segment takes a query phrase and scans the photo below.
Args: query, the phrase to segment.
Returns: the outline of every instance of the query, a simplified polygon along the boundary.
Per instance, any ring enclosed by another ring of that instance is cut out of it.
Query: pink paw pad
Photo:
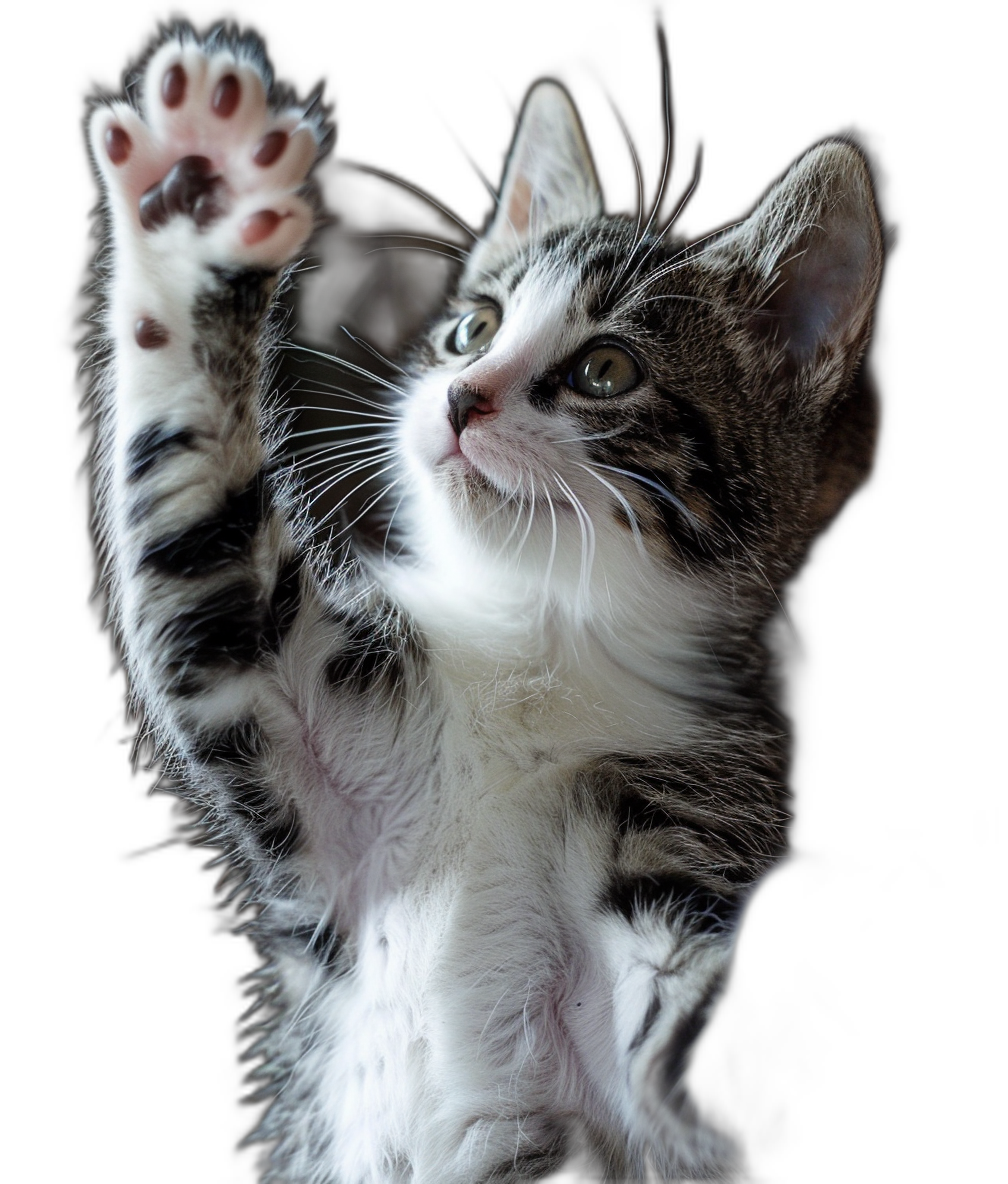
[[[92,121],[93,148],[115,208],[120,198],[138,229],[151,234],[186,217],[216,254],[232,255],[235,261],[278,266],[294,256],[313,229],[313,210],[298,194],[318,154],[321,131],[302,108],[271,112],[265,85],[256,64],[229,50],[208,54],[194,43],[169,42],[152,55],[141,85],[141,115],[124,102],[97,110]]]

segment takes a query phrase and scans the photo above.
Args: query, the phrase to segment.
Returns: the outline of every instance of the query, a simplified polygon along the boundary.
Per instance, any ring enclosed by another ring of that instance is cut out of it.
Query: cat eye
[[[643,376],[640,366],[629,352],[615,345],[605,344],[596,346],[581,356],[572,369],[567,381],[572,388],[587,396],[602,398],[627,392],[639,384]]]
[[[495,336],[500,326],[500,315],[493,306],[482,306],[463,317],[458,324],[451,342],[451,347],[457,354],[470,354],[475,353],[487,347]]]

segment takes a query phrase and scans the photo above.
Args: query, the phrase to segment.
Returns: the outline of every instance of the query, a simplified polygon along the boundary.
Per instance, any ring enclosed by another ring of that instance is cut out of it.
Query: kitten
[[[256,1051],[266,1112],[254,1136],[268,1144],[263,1181],[469,1183],[543,1177],[578,1151],[608,1180],[731,1174],[731,1144],[699,1121],[680,1082],[688,1055],[725,978],[740,910],[752,888],[787,850],[789,729],[778,705],[771,637],[785,583],[871,465],[876,407],[863,362],[881,270],[882,242],[869,172],[854,144],[829,140],[808,151],[739,224],[691,245],[676,240],[657,214],[608,216],[578,115],[562,86],[543,80],[525,98],[491,222],[468,252],[454,291],[362,420],[375,434],[344,472],[377,476],[403,545],[371,548],[338,532],[321,548],[288,454],[271,382],[278,339],[277,301],[321,214],[310,176],[334,138],[319,91],[304,102],[274,80],[258,38],[221,26],[202,36],[180,23],[161,33],[118,97],[94,102],[88,140],[103,194],[96,362],[92,366],[96,526],[110,611],[146,739],[210,845],[219,846],[263,961]]]

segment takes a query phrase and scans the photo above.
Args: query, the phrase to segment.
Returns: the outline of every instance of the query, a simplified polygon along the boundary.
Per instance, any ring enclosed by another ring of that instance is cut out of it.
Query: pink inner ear
[[[568,93],[557,83],[541,79],[526,96],[506,164],[497,211],[472,257],[474,269],[479,270],[482,247],[510,250],[532,236],[602,214],[603,207],[601,191],[577,112]]]
[[[508,221],[513,230],[520,235],[525,235],[529,228],[529,220],[532,198],[532,188],[530,182],[525,176],[521,175],[515,179],[509,198],[507,209],[507,215]]]

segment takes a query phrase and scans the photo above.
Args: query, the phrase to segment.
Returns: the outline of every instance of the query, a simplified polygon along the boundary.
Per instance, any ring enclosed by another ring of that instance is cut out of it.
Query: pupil
[[[607,358],[603,363],[598,372],[598,382],[604,380],[606,374],[613,363],[611,358]]]

